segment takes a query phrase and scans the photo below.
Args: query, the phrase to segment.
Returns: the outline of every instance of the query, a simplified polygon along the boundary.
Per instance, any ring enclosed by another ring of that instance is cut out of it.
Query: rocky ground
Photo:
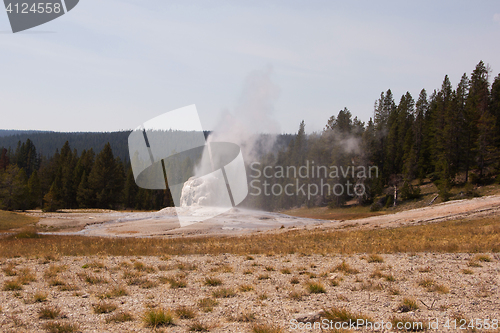
[[[331,322],[363,318],[373,323],[388,322],[423,322],[426,329],[429,320],[438,320],[439,328],[434,332],[449,331],[444,325],[448,320],[452,327],[455,319],[458,332],[470,330],[470,319],[486,319],[492,329],[487,332],[498,332],[495,325],[500,319],[500,256],[496,254],[442,254],[420,253],[414,254],[331,256],[302,256],[297,254],[280,256],[251,255],[247,256],[225,255],[203,255],[160,257],[62,257],[1,259],[0,278],[0,331],[5,332],[149,332],[155,331],[176,332],[201,331],[222,332],[321,332],[316,323],[316,329],[306,329],[316,321],[327,319]],[[172,323],[164,326],[152,327],[154,315],[162,312],[164,321]],[[356,331],[376,331],[369,328],[364,328]],[[458,327],[466,321],[465,330]]]

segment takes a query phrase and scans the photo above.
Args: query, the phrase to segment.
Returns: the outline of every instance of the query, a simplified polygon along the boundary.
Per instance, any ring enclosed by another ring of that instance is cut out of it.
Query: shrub
[[[54,319],[60,316],[60,310],[56,307],[52,307],[48,306],[46,307],[41,308],[38,315],[40,319]]]
[[[346,274],[356,274],[360,272],[357,269],[353,268],[347,263],[344,260],[342,263],[337,265],[332,271],[333,272],[342,272]]]
[[[408,312],[417,310],[418,308],[417,302],[415,300],[407,298],[404,298],[401,304],[399,305],[398,310],[402,312]]]
[[[284,274],[291,274],[291,273],[290,269],[286,268],[285,268],[281,270],[281,273]]]
[[[4,283],[3,291],[18,291],[23,289],[22,285],[16,280],[9,280]]]
[[[205,280],[204,284],[208,286],[218,286],[222,285],[222,280],[218,278],[212,277],[207,277]]]
[[[490,256],[488,255],[478,255],[475,257],[475,261],[476,260],[484,262],[491,262],[492,260]]]
[[[248,292],[254,290],[254,287],[252,285],[244,284],[246,285],[241,285],[239,286],[239,290],[242,292]]]
[[[257,324],[253,326],[252,327],[252,332],[255,333],[280,333],[285,332],[278,326],[277,326],[266,324]]]
[[[144,314],[142,318],[144,323],[148,326],[155,328],[161,326],[167,326],[175,324],[173,312],[169,310],[159,309],[148,309]]]
[[[77,324],[66,323],[62,322],[48,322],[43,325],[43,328],[49,332],[50,333],[70,333],[78,331],[79,328]]]
[[[235,291],[231,288],[221,288],[213,292],[213,296],[217,298],[227,298],[232,297],[236,295]]]
[[[309,292],[312,293],[326,293],[326,289],[325,288],[322,284],[318,282],[318,283],[309,282],[306,286]]]
[[[218,302],[215,300],[211,298],[202,298],[198,303],[198,305],[203,312],[212,312],[214,307],[218,305]]]
[[[103,314],[113,312],[117,307],[115,304],[106,302],[100,302],[98,303],[93,305],[93,309],[94,313],[99,314]]]
[[[340,308],[334,307],[329,309],[324,309],[322,313],[322,317],[330,321],[335,322],[347,322],[351,321],[355,322],[359,319],[362,319],[366,321],[372,321],[369,317],[359,313],[357,314],[352,312],[345,308]]]
[[[47,294],[42,292],[36,292],[33,296],[33,300],[35,303],[39,303],[44,302],[47,300]]]
[[[380,257],[382,256],[375,254],[373,254],[369,256],[367,260],[370,263],[383,263],[384,261],[383,257]]]
[[[110,323],[113,322],[117,323],[122,322],[133,321],[134,319],[133,315],[131,313],[124,311],[126,312],[120,312],[115,314],[111,316],[106,319],[106,323]]]
[[[189,331],[198,332],[207,332],[209,331],[209,327],[207,325],[200,322],[193,322],[189,327]]]
[[[185,306],[181,306],[175,310],[175,314],[181,319],[192,319],[196,317],[196,312],[193,308]]]

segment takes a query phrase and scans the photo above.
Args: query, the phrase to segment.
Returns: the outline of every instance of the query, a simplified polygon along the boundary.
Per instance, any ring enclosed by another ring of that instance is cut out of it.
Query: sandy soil
[[[432,206],[389,214],[354,220],[322,220],[294,217],[282,214],[237,208],[213,218],[181,228],[176,216],[175,208],[166,208],[158,212],[134,212],[96,211],[69,210],[59,213],[51,213],[33,212],[29,214],[40,218],[39,225],[44,227],[51,232],[63,234],[71,234],[95,236],[144,237],[155,236],[174,237],[179,236],[244,234],[260,231],[276,230],[284,226],[286,230],[290,227],[303,228],[380,228],[395,227],[435,222],[466,217],[481,217],[500,214],[500,195],[496,195],[464,200],[460,200],[437,204]]]
[[[372,322],[389,322],[391,318],[405,316],[414,321],[426,323],[437,318],[440,328],[434,332],[450,331],[443,327],[447,320],[460,319],[488,319],[490,323],[500,319],[500,256],[489,254],[480,258],[470,254],[396,254],[382,256],[379,263],[369,262],[367,255],[341,256],[301,256],[297,255],[271,256],[202,255],[163,257],[97,257],[93,258],[67,257],[52,259],[35,259],[15,258],[1,261],[0,286],[18,277],[24,268],[29,268],[34,275],[33,280],[17,291],[0,291],[0,331],[5,332],[32,332],[43,331],[43,325],[55,322],[76,324],[80,332],[152,332],[141,318],[148,309],[177,309],[183,305],[194,311],[194,318],[183,319],[177,314],[174,326],[169,326],[164,332],[188,332],[195,323],[201,323],[212,332],[251,332],[254,323],[266,323],[280,326],[284,332],[320,332],[320,330],[293,330],[299,321],[323,320],[322,311],[333,307],[342,308],[370,318]],[[57,308],[61,311],[54,320],[39,318],[42,309],[47,307]],[[116,306],[110,313],[95,314],[94,306],[103,302]],[[109,322],[113,315],[128,312],[133,318],[126,322]],[[211,311],[200,306],[199,301],[207,297],[217,302]],[[418,309],[401,309],[404,298],[415,300]],[[310,293],[308,283],[318,283],[324,287],[324,293]],[[235,294],[225,298],[213,295],[222,288],[230,288]],[[221,286],[210,286],[205,283],[207,277],[220,278]],[[176,288],[167,282],[169,278],[186,282],[185,287]],[[121,285],[128,295],[113,296],[111,290]],[[335,268],[344,261],[355,271],[347,272]],[[101,277],[102,282],[90,283],[89,277]],[[35,293],[45,295],[47,299],[35,301]],[[425,279],[428,284],[420,286]],[[368,328],[357,331],[372,331]]]

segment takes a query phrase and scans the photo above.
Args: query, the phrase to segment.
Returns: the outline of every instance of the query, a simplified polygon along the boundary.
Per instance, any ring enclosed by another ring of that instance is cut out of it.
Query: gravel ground
[[[69,323],[76,325],[74,332],[184,332],[203,327],[212,332],[252,332],[255,324],[279,325],[283,332],[320,332],[320,328],[308,329],[304,326],[327,317],[323,310],[344,308],[355,314],[355,318],[369,317],[372,322],[389,322],[391,318],[404,316],[414,321],[428,322],[437,318],[440,327],[435,332],[448,331],[444,326],[447,320],[467,320],[466,329],[471,319],[500,320],[500,256],[496,254],[445,254],[420,253],[371,256],[362,254],[349,256],[331,255],[302,256],[298,254],[279,256],[198,255],[162,257],[83,257],[17,258],[1,260],[0,290],[0,332],[45,332],[49,325]],[[148,327],[142,318],[147,311],[162,309],[175,311],[184,306],[193,313],[177,312],[172,325],[155,328]],[[123,313],[131,314],[131,320],[122,322],[110,322],[113,316]],[[210,312],[198,303],[205,297],[217,303]],[[60,311],[52,312],[54,319],[39,318],[42,310],[47,308]],[[401,307],[405,298],[415,302],[417,309]],[[97,305],[110,312],[99,314],[93,309]],[[17,287],[10,281],[19,282],[20,290],[4,290]],[[356,331],[374,331],[366,328]],[[225,292],[227,297],[220,297]]]

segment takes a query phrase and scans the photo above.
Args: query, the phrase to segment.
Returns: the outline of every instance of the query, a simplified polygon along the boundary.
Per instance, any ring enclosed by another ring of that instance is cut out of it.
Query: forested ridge
[[[429,93],[423,88],[416,99],[408,92],[402,96],[397,104],[390,89],[382,93],[375,103],[374,116],[366,123],[361,121],[346,108],[329,118],[322,132],[306,135],[304,121],[300,124],[298,134],[278,136],[273,150],[257,154],[259,166],[270,166],[274,168],[294,166],[298,168],[304,166],[312,170],[314,166],[377,167],[379,172],[376,177],[355,173],[341,173],[336,177],[310,177],[304,179],[297,175],[267,179],[261,174],[256,176],[254,170],[248,169],[249,180],[267,181],[284,186],[292,182],[309,185],[362,184],[366,190],[362,195],[322,193],[313,195],[270,195],[248,196],[243,205],[269,210],[273,210],[302,206],[341,206],[354,197],[361,204],[370,204],[375,209],[395,200],[407,200],[419,197],[418,183],[428,178],[436,184],[443,199],[448,200],[451,187],[466,185],[468,195],[473,195],[473,185],[500,182],[500,75],[496,76],[490,86],[490,69],[481,60],[470,75],[464,74],[454,88],[446,75],[440,88]],[[0,209],[17,210],[40,208],[51,211],[63,208],[115,208],[156,209],[173,205],[169,191],[152,191],[136,187],[129,161],[127,139],[130,132],[98,133],[55,133],[33,132],[0,137]]]

